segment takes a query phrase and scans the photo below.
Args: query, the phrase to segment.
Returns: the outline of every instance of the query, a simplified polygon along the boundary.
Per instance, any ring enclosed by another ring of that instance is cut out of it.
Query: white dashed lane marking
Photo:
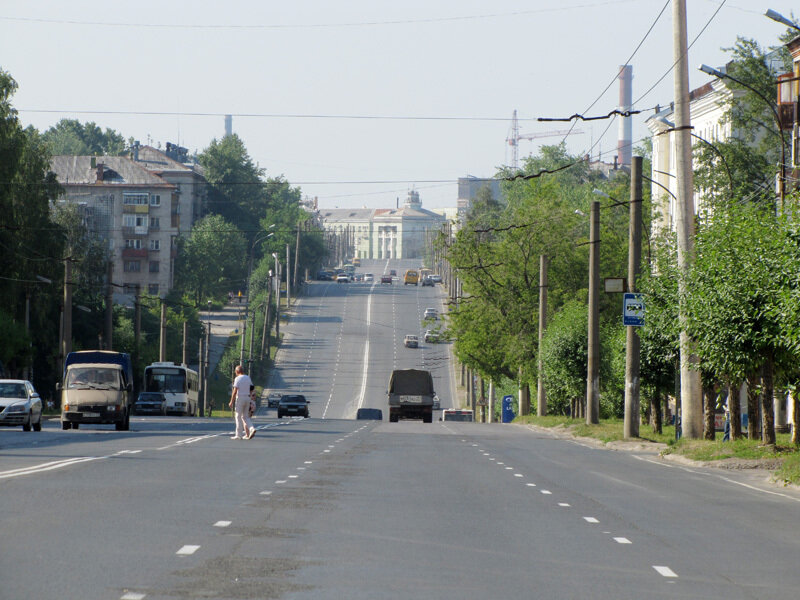
[[[584,520],[589,523],[599,523],[599,522],[596,518],[592,517],[583,517]]]
[[[231,525],[231,521],[230,521],[220,520],[222,521],[218,521],[213,525],[216,527],[227,527]]]
[[[198,545],[185,545],[176,552],[177,555],[188,556],[193,554],[201,547]]]
[[[128,592],[121,596],[120,600],[143,600],[146,596],[146,594],[132,592]]]
[[[678,577],[678,575],[667,566],[659,566],[653,565],[653,567],[658,573],[664,577]]]
[[[624,537],[615,537],[613,538],[617,543],[622,544],[631,544],[632,542],[628,539]]]

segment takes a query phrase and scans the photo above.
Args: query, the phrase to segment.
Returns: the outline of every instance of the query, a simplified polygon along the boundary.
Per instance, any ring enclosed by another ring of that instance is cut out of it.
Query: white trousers
[[[249,415],[250,397],[248,396],[242,397],[238,395],[235,404],[235,422],[236,426],[235,435],[241,437],[246,437],[253,425]]]

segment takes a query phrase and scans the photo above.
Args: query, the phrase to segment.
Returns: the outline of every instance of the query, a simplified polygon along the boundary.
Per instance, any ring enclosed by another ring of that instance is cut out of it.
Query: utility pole
[[[275,261],[275,283],[276,287],[275,291],[276,297],[276,313],[275,311],[276,319],[276,343],[279,343],[280,323],[280,283],[281,277],[280,268],[280,264],[278,260],[277,253],[273,254]]]
[[[161,301],[160,335],[159,356],[159,361],[163,363],[166,359],[166,303],[163,297]]]
[[[60,345],[62,364],[62,371],[67,356],[71,351],[72,325],[72,279],[71,258],[65,258],[65,278],[64,283],[63,306],[62,336]]]
[[[300,225],[299,222],[297,227],[296,242],[295,254],[294,267],[293,283],[297,286],[298,279],[299,257],[300,233]]]
[[[538,373],[537,382],[537,416],[547,416],[547,403],[543,377],[542,344],[547,322],[547,295],[548,281],[547,276],[548,260],[545,255],[540,255],[539,309],[538,340],[538,352],[537,369]]]
[[[677,258],[679,273],[678,285],[679,297],[685,294],[685,277],[688,273],[693,260],[694,248],[694,216],[693,179],[689,96],[686,0],[673,0],[673,40],[674,78],[676,171],[676,214]],[[693,345],[686,330],[686,316],[681,310],[679,314],[680,336],[680,378],[682,415],[681,416],[682,434],[689,439],[701,439],[703,435],[702,393],[697,357],[693,350]]]
[[[105,303],[105,349],[111,351],[113,348],[113,284],[112,280],[113,276],[113,263],[110,259],[107,266],[107,283]]]
[[[286,245],[286,286],[287,308],[287,312],[290,307],[290,275],[291,271],[290,266],[291,265],[290,258],[290,247],[288,243]]]
[[[201,415],[206,415],[206,409],[205,400],[206,378],[203,357],[204,336],[202,332],[199,337],[198,354],[198,370],[199,380],[201,388],[199,398]]]
[[[490,378],[489,382],[488,399],[488,417],[487,422],[492,423],[494,419],[493,418],[494,406],[496,394],[495,393],[495,389],[494,380]]]
[[[247,317],[248,309],[246,305],[244,308],[244,318],[242,322],[240,345],[240,351],[239,364],[244,366],[244,352],[245,342],[247,327]],[[249,364],[248,366],[247,374],[249,375]],[[239,318],[243,317],[242,316],[240,311]]]
[[[183,325],[182,350],[182,364],[187,365],[188,363],[188,344],[187,346],[188,338],[188,322],[184,320]]]
[[[141,313],[140,290],[140,285],[136,284],[135,288],[134,309],[134,346],[133,363],[134,373],[138,373],[141,354],[140,350],[141,332]],[[136,383],[134,386],[137,389],[133,390],[138,393],[138,385]]]
[[[270,310],[272,302],[273,288],[272,275],[271,270],[267,280],[268,296],[265,308],[265,312],[260,359],[264,360],[265,344],[266,344],[267,359],[270,357],[270,336],[271,336],[269,324],[270,318]]]
[[[209,318],[206,329],[206,338],[204,352],[205,352],[204,369],[204,408],[207,412],[209,405],[209,372],[210,364],[209,357],[210,341],[211,323]]]
[[[633,326],[626,326],[626,335],[625,401],[624,406],[624,438],[630,438],[639,437],[640,413],[640,342],[637,327]],[[628,292],[633,293],[637,291],[637,284],[640,271],[641,253],[642,219],[642,157],[636,156],[631,159],[631,200],[629,210],[629,245],[628,268]]]
[[[599,238],[599,202],[595,200],[592,204],[590,219],[589,277],[588,304],[588,344],[586,400],[586,425],[599,424],[599,254],[598,250]]]

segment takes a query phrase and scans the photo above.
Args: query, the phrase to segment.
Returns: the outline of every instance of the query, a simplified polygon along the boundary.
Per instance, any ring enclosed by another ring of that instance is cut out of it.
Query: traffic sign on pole
[[[645,302],[644,295],[639,293],[625,293],[623,296],[623,326],[643,326],[645,314]]]

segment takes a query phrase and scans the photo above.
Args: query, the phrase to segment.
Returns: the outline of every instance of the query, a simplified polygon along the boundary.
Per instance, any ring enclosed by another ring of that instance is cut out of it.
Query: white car
[[[364,281],[365,283],[369,283],[374,281],[374,277],[372,273],[368,273],[364,275]]]
[[[41,431],[42,405],[41,398],[29,380],[3,379],[0,382],[0,426],[21,426],[24,431]]]
[[[417,348],[419,344],[417,335],[409,334],[404,337],[404,346],[411,348]]]
[[[436,320],[438,319],[438,312],[436,309],[432,308],[426,308],[424,314],[423,319],[427,319]]]

